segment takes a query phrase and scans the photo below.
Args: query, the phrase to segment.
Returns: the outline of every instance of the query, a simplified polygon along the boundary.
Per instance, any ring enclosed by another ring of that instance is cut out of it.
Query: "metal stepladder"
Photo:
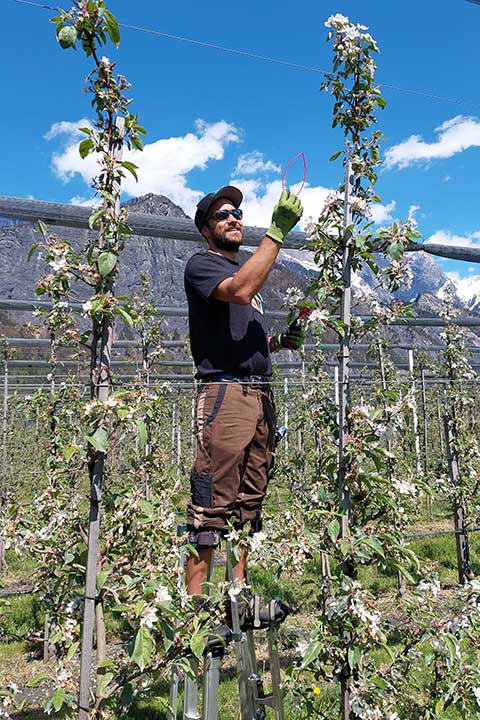
[[[234,646],[238,679],[241,720],[267,720],[266,708],[272,708],[274,720],[285,720],[278,649],[277,626],[273,623],[266,629],[271,680],[271,692],[265,693],[262,676],[258,673],[254,637],[255,628],[260,628],[260,605],[258,596],[254,596],[254,629],[243,631],[240,627],[238,596],[233,592],[229,594],[231,607],[232,639]],[[169,720],[178,720],[178,697],[180,684],[183,678],[184,691],[182,720],[219,720],[218,696],[221,663],[225,653],[225,647],[219,642],[212,648],[207,648],[204,658],[203,671],[202,709],[199,713],[199,664],[197,659],[190,657],[190,665],[195,676],[195,680],[183,673],[179,667],[174,665],[171,676]],[[234,571],[231,556],[231,542],[225,540],[227,578],[233,589]],[[213,552],[208,574],[209,588],[213,582],[214,552]],[[182,551],[180,562],[185,564],[185,553]]]

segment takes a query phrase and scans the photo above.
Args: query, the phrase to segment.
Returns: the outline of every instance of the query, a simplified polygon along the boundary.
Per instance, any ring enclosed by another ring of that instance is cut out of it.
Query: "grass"
[[[33,595],[10,596],[0,604],[0,680],[6,673],[16,677],[15,669],[20,667],[19,676],[23,683],[46,668],[41,661],[26,661],[28,651],[33,647],[21,638],[33,632],[41,633],[43,626],[43,614],[41,606]],[[294,608],[303,608],[304,616],[294,615],[282,629],[286,647],[291,648],[296,643],[299,634],[305,634],[315,618],[312,600],[315,596],[305,577],[277,577],[274,573],[259,567],[250,567],[250,581],[255,591],[267,599],[279,596]],[[430,538],[422,538],[412,541],[411,547],[421,560],[431,563],[443,586],[457,583],[455,537],[451,535]],[[128,716],[132,720],[168,720],[167,707],[169,688],[167,679],[162,679],[155,688],[155,697],[138,698]],[[239,720],[240,715],[236,674],[233,669],[234,659],[231,651],[224,664],[227,669],[222,673],[219,691],[219,706],[221,710],[221,720]],[[376,567],[365,567],[360,569],[360,581],[375,595],[383,596],[386,612],[391,605],[397,588],[396,574],[381,573]],[[9,574],[1,578],[3,586],[13,585],[30,576],[34,565],[32,559],[13,555],[9,559]],[[338,711],[333,708],[338,692],[322,685],[320,696],[312,696],[312,701],[330,717],[337,717]],[[425,520],[418,524],[419,531],[451,528],[451,519],[437,510],[437,519],[432,522]],[[469,535],[473,572],[480,576],[480,533]],[[45,716],[35,708],[14,716],[20,720],[34,720]],[[286,720],[300,720],[299,711],[295,707],[286,705]],[[109,639],[113,639],[123,629],[109,622]],[[454,710],[444,715],[447,720],[459,720],[460,716]],[[182,713],[182,697],[180,693],[178,718]],[[312,565],[309,574],[314,582],[315,569]],[[267,710],[267,720],[273,719],[273,711]]]

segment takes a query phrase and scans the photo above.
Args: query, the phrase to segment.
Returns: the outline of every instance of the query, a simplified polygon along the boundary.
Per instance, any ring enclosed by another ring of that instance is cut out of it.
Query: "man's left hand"
[[[271,351],[274,352],[281,349],[298,350],[303,345],[305,338],[305,332],[297,323],[293,323],[281,332],[271,338]]]

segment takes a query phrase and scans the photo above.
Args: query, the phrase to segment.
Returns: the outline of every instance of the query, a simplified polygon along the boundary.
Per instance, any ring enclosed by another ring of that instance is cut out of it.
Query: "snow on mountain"
[[[454,285],[457,296],[462,303],[471,311],[476,311],[480,310],[480,275],[471,275],[467,277],[461,278],[458,273],[452,272],[448,274],[450,282]]]

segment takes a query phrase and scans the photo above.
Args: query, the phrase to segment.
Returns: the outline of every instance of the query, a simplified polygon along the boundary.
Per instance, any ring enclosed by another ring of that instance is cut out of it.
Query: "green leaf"
[[[99,219],[103,216],[104,212],[105,212],[103,207],[98,209],[93,212],[92,213],[89,218],[89,225],[90,229],[93,229],[97,223]]]
[[[131,145],[132,144],[136,149],[141,150],[143,150],[144,145],[142,141],[138,136],[134,135],[130,138]]]
[[[106,277],[112,272],[116,265],[118,259],[117,255],[111,252],[104,252],[99,255],[97,262],[99,272],[102,277]]]
[[[336,152],[329,158],[329,162],[332,162],[336,160],[340,155],[344,153],[344,151],[342,150],[340,150]]]
[[[138,433],[138,437],[139,443],[141,448],[145,447],[145,446],[147,442],[147,429],[145,423],[141,420],[140,419],[136,421],[136,424]]]
[[[30,261],[31,258],[34,253],[37,249],[39,247],[40,243],[34,243],[30,248],[28,253],[27,260],[28,261]]]
[[[124,308],[120,306],[116,306],[114,312],[115,310],[116,314],[120,315],[125,322],[126,322],[129,327],[132,327],[134,323],[134,319]]]
[[[139,168],[133,163],[128,161],[124,161],[120,164],[132,174],[137,182],[138,182],[138,177],[136,171]]]
[[[153,651],[153,640],[149,630],[146,626],[141,625],[136,636],[133,652],[129,659],[133,662],[143,671],[149,662]]]
[[[377,538],[373,537],[364,537],[361,542],[383,558],[385,558],[384,549],[381,542]]]
[[[108,672],[103,675],[99,676],[98,687],[98,695],[103,696],[106,689],[108,685],[114,677],[114,673]]]
[[[93,434],[87,435],[87,441],[98,451],[102,452],[106,452],[108,436],[106,430],[103,428],[98,428]]]
[[[444,698],[441,698],[436,702],[435,707],[435,712],[437,716],[441,717],[443,713],[444,709]]]
[[[79,647],[80,643],[78,641],[73,643],[71,643],[73,644],[69,647],[67,655],[67,659],[70,660],[74,655]]]
[[[154,514],[154,512],[152,504],[148,501],[142,498],[140,498],[138,502],[138,505],[144,516],[151,518],[153,518]]]
[[[313,641],[309,646],[302,661],[301,666],[303,668],[308,667],[319,655],[321,651],[322,647],[322,643],[319,641]]]
[[[337,541],[340,530],[340,525],[337,519],[333,519],[329,524],[327,529],[327,533],[333,544]]]
[[[117,20],[113,14],[109,11],[105,9],[106,25],[107,32],[113,44],[118,47],[120,43],[120,34]]]
[[[77,38],[77,32],[75,27],[71,26],[67,26],[60,28],[57,34],[57,39],[59,43],[63,49],[67,49],[71,47],[75,47],[76,42]]]
[[[74,446],[69,446],[65,448],[64,447],[63,453],[66,460],[69,461],[75,453],[77,448]]]
[[[194,633],[190,641],[190,647],[194,655],[200,660],[205,649],[205,645],[206,645],[204,636],[198,633]]]
[[[37,223],[37,228],[41,234],[44,240],[48,240],[48,230],[47,226],[42,220],[38,220]]]
[[[387,252],[389,256],[394,260],[395,260],[401,257],[403,253],[403,243],[395,241],[388,246]]]
[[[110,658],[99,663],[97,667],[100,668],[104,668],[111,667],[115,665],[115,662],[112,660]]]
[[[50,674],[46,672],[43,672],[30,680],[26,683],[27,687],[32,688],[36,687],[41,684],[44,680],[49,680],[50,678]]]
[[[132,704],[133,700],[133,688],[131,683],[126,683],[122,689],[121,695],[120,696],[120,700],[123,707],[128,707]]]
[[[361,654],[361,649],[358,647],[349,647],[348,652],[348,664],[351,669],[355,668],[360,658]]]
[[[84,159],[90,152],[94,146],[94,143],[92,139],[88,138],[83,140],[82,140],[79,145],[79,153],[82,159]]]
[[[104,586],[110,572],[106,571],[102,571],[96,574],[96,584],[97,592],[100,592]]]
[[[54,708],[57,712],[61,710],[65,697],[65,688],[57,688],[54,692],[52,696],[52,704]]]

